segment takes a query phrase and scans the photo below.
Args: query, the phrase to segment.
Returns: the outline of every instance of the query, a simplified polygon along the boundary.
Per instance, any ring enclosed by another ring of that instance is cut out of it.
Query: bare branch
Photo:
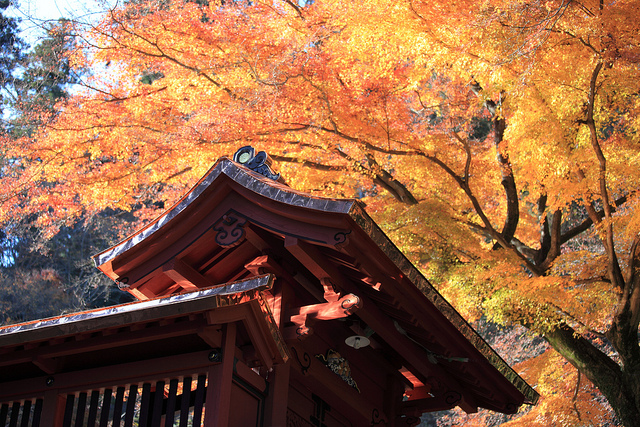
[[[612,209],[607,186],[607,170],[606,159],[599,144],[594,115],[595,102],[597,87],[597,82],[599,74],[603,66],[602,60],[598,60],[592,72],[590,81],[586,120],[584,122],[587,126],[590,132],[590,142],[599,164],[599,174],[598,179],[600,190],[600,195],[603,205],[604,217],[608,220],[605,226],[605,233],[604,243],[608,259],[608,268],[612,283],[619,289],[624,289],[624,280],[615,249],[612,219]],[[587,208],[591,219],[595,222],[599,219],[592,206],[589,202]]]
[[[278,155],[270,154],[269,156],[274,160],[280,162],[293,163],[301,165],[301,166],[324,171],[347,171],[351,169],[346,166],[342,165],[329,165],[302,159],[293,157],[282,156]]]
[[[290,0],[285,0],[285,3],[292,7],[297,13],[299,17],[303,20],[305,20],[305,18],[302,13],[300,6],[299,6],[295,4]]]

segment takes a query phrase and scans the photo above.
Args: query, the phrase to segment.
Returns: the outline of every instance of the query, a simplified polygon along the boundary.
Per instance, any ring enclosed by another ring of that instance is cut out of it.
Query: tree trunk
[[[635,427],[640,426],[640,372],[637,368],[637,364],[626,369],[618,364],[591,344],[567,325],[563,324],[546,333],[545,337],[552,347],[557,351],[592,382],[606,398],[616,413],[620,422],[626,427]]]
[[[497,158],[502,177],[501,183],[505,191],[507,202],[507,213],[503,229],[501,233],[506,241],[510,242],[515,235],[519,220],[519,199],[514,177],[508,155],[504,154],[501,150],[501,145],[506,127],[506,121],[501,117],[497,116],[493,118],[494,126],[494,141],[497,153]]]

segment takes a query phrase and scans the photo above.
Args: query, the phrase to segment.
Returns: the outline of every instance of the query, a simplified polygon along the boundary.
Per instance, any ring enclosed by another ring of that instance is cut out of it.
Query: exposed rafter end
[[[162,266],[163,273],[177,284],[184,291],[190,292],[214,286],[214,284],[192,267],[180,259],[174,258]]]

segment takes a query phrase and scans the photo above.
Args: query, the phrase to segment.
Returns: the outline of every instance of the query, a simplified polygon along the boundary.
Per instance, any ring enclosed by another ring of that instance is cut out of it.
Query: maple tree
[[[176,200],[219,157],[249,143],[268,151],[290,186],[318,194],[363,198],[371,214],[465,316],[523,325],[546,340],[576,371],[560,368],[553,351],[537,359],[536,369],[523,365],[523,375],[554,394],[549,378],[572,382],[579,392],[591,382],[609,402],[623,425],[633,425],[640,416],[640,349],[637,342],[640,313],[640,248],[638,114],[640,107],[640,26],[632,0],[429,2],[423,0],[343,2],[131,1],[107,12],[100,23],[77,28],[85,42],[70,58],[72,65],[95,70],[39,134],[11,143],[14,163],[2,172],[0,222],[9,223],[18,215],[36,215],[35,224],[52,234],[77,218],[106,209],[133,210],[143,221],[158,213],[158,208]],[[556,405],[579,422],[588,413],[603,416],[579,404]],[[578,395],[591,396],[568,389],[563,394],[575,402]]]

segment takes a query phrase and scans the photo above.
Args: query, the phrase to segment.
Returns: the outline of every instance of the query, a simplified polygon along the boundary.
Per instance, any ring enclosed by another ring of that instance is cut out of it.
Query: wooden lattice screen
[[[42,409],[43,399],[39,398],[37,399],[5,403],[0,406],[0,426],[18,427],[18,425],[22,427],[35,426],[39,426]]]
[[[200,426],[203,420],[207,381],[207,374],[182,377],[137,384],[130,384],[93,390],[75,392],[67,394],[62,427],[98,426],[103,427],[120,427],[147,426],[151,427],[188,426]],[[42,398],[6,403],[0,406],[0,427],[39,427],[41,418],[43,399]]]

